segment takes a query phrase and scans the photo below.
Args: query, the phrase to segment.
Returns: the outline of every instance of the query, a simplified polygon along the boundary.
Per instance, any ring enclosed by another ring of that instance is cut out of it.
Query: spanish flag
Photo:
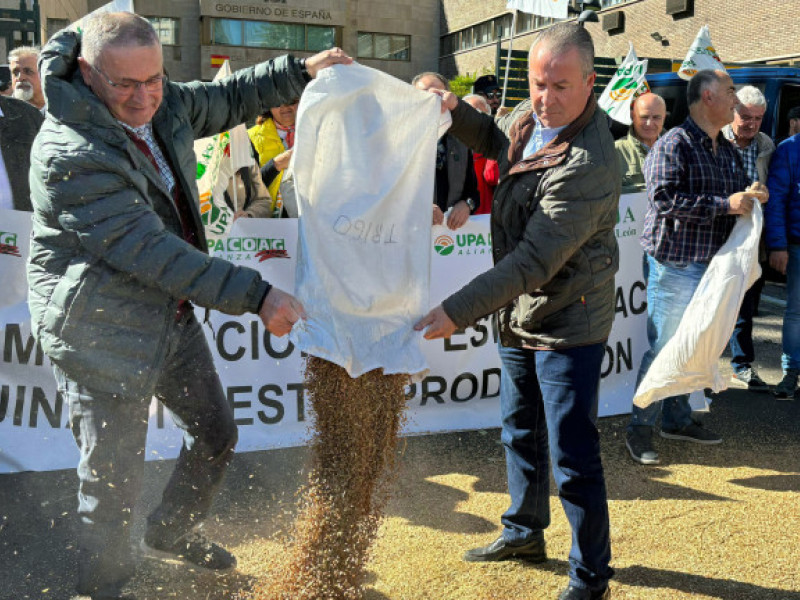
[[[225,60],[229,60],[230,57],[225,55],[221,55],[211,54],[211,66],[214,68],[220,68],[224,64]]]

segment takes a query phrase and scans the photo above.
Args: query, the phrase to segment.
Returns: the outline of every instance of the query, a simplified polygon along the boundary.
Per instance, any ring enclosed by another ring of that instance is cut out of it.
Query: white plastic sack
[[[355,64],[323,69],[304,91],[298,110],[295,148],[291,162],[300,217],[295,294],[307,310],[308,320],[297,322],[291,338],[301,350],[341,365],[353,378],[381,366],[385,373],[419,373],[427,368],[419,346],[421,336],[412,325],[428,311],[431,224],[437,133],[440,116],[440,99],[376,70]]]
[[[758,260],[758,247],[763,221],[761,206],[757,202],[750,215],[739,217],[727,241],[712,259],[693,296],[674,335],[655,358],[650,368],[637,389],[633,402],[637,407],[644,408],[661,399],[708,388],[716,392],[726,389],[725,381],[719,374],[718,361],[728,344],[736,322],[744,294],[760,276],[761,270]]]

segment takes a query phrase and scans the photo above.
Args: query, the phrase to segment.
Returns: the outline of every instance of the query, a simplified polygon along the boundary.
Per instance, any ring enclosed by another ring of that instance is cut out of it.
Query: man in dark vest
[[[437,148],[435,190],[433,212],[433,224],[443,224],[447,213],[446,226],[452,230],[462,227],[477,209],[480,202],[476,176],[474,172],[472,153],[464,144],[451,135],[445,135],[438,141]],[[449,90],[449,84],[443,76],[434,72],[425,72],[416,76],[412,81],[412,85],[423,91],[436,90],[445,91]]]

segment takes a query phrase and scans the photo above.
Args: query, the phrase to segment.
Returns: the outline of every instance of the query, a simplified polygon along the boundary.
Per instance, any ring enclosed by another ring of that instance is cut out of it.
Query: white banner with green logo
[[[251,166],[254,162],[250,149],[250,143],[244,123],[228,131],[211,137],[197,139],[194,144],[194,149],[197,159],[197,183],[200,201],[200,212],[206,235],[209,240],[223,239],[227,235],[233,223],[234,212],[227,204],[224,196],[232,178],[240,168]],[[213,80],[216,81],[231,74],[230,62],[226,59]],[[245,198],[235,198],[238,186],[234,185],[229,187],[234,195],[230,200],[234,207],[238,207]]]
[[[678,71],[678,75],[683,79],[688,80],[692,78],[699,70],[726,70],[711,41],[708,25],[704,25],[699,31]]]
[[[50,364],[32,337],[26,299],[25,262],[29,253],[30,213],[0,210],[0,280],[7,284],[0,305],[0,473],[32,470],[75,469],[79,455],[67,424],[68,410],[57,391]],[[243,452],[306,444],[311,414],[304,397],[301,353],[288,339],[271,336],[255,315],[232,316],[212,311],[206,337],[239,429],[238,451]],[[424,379],[412,386],[405,434],[414,434],[499,427],[500,362],[496,351],[498,332],[492,319],[486,318],[446,340],[424,341],[420,347],[431,370]],[[642,270],[642,252],[638,241],[646,207],[645,194],[622,195],[616,232],[621,252],[615,301],[616,316],[602,365],[599,414],[603,416],[630,412],[640,358],[646,349],[646,293]],[[238,219],[227,238],[209,242],[212,255],[259,270],[265,278],[282,289],[294,290],[298,223],[293,219]],[[433,306],[492,265],[488,214],[472,218],[458,231],[435,227],[427,249],[431,259],[430,302]],[[152,403],[146,455],[149,460],[175,458],[181,446],[181,435],[158,403]]]
[[[599,106],[614,120],[627,125],[631,124],[630,106],[633,100],[641,93],[648,90],[645,77],[647,71],[648,59],[639,61],[631,42],[628,54],[603,92],[598,101]]]

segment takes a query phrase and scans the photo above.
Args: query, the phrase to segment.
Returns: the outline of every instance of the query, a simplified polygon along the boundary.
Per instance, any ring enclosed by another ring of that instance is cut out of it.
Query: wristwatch
[[[470,197],[469,197],[465,199],[465,200],[470,210],[470,212],[474,212],[476,208],[476,205],[474,200]]]
[[[301,60],[300,58],[300,65],[301,73],[304,79],[307,83],[311,81],[313,79],[312,78],[309,73],[306,66],[306,58],[302,58]]]

